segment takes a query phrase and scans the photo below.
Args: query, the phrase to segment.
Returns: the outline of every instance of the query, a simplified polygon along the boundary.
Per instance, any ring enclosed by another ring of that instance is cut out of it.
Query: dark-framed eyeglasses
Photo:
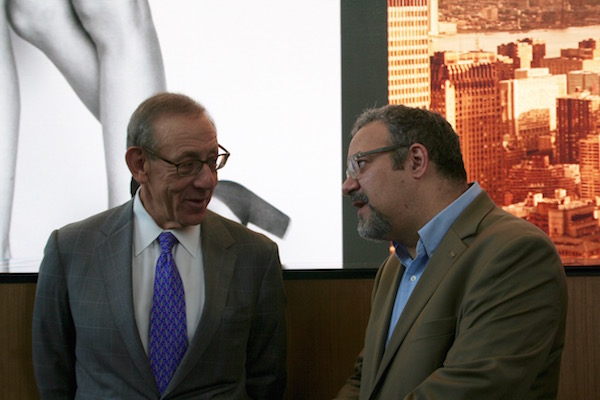
[[[165,158],[159,155],[155,152],[144,146],[143,150],[154,157],[176,167],[178,177],[186,177],[198,174],[205,163],[213,173],[214,172],[224,167],[230,155],[229,151],[219,144],[218,146],[223,152],[216,155],[216,157],[212,157],[206,160],[194,159],[185,161],[180,163],[176,163]]]
[[[361,172],[361,168],[360,159],[366,156],[378,154],[381,154],[403,148],[410,147],[407,145],[395,144],[397,145],[393,145],[379,148],[364,152],[360,152],[353,155],[348,158],[347,162],[346,177],[350,177],[356,180]]]

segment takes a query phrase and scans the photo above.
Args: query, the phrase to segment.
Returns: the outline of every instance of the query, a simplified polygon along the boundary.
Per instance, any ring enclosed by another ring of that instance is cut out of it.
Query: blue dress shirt
[[[471,185],[469,189],[421,228],[418,232],[419,238],[416,249],[416,258],[412,258],[404,245],[394,242],[395,254],[405,268],[397,293],[391,318],[389,328],[386,344],[389,340],[407,302],[418,282],[430,258],[456,218],[460,215],[482,190],[478,183],[476,182]]]

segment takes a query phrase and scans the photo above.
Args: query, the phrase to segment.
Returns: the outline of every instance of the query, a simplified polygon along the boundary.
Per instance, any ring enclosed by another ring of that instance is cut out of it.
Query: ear
[[[414,143],[408,150],[407,161],[407,167],[415,178],[418,179],[422,178],[428,170],[429,161],[429,157],[427,149],[422,144],[418,143]]]
[[[148,179],[148,172],[147,170],[148,166],[147,159],[141,147],[134,146],[128,148],[125,155],[126,162],[131,173],[134,179],[140,184],[145,184]]]

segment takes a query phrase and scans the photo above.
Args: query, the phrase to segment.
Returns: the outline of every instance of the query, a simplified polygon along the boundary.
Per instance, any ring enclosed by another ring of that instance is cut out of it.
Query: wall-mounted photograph
[[[470,0],[390,0],[364,4],[360,1],[256,2],[233,1],[226,4],[194,0],[180,0],[176,6],[156,0],[138,3],[134,13],[126,1],[104,16],[93,15],[78,2],[8,1],[0,21],[3,132],[0,177],[0,272],[37,272],[47,238],[53,230],[124,202],[131,197],[131,177],[124,161],[126,126],[132,110],[145,98],[159,91],[183,92],[203,104],[216,122],[219,141],[232,153],[226,167],[219,171],[219,184],[209,207],[266,235],[278,243],[283,266],[288,269],[377,268],[388,246],[366,243],[356,235],[355,211],[341,192],[351,124],[364,108],[390,103],[427,108],[441,113],[458,132],[469,181],[478,181],[498,205],[540,227],[554,240],[565,266],[600,266],[600,2],[596,0],[538,0],[477,2]]]
[[[596,0],[518,1],[477,2],[470,0],[388,0],[388,68],[389,102],[427,108],[445,115],[460,137],[463,157],[469,181],[478,181],[497,204],[506,210],[531,222],[547,233],[555,244],[565,265],[600,265],[600,2]]]
[[[6,272],[37,272],[47,238],[53,230],[129,200],[131,177],[125,162],[126,128],[130,115],[140,102],[158,91],[182,92],[204,105],[216,123],[218,140],[231,154],[226,167],[218,171],[221,183],[216,190],[210,208],[274,239],[279,245],[282,263],[287,268],[342,268],[340,161],[340,52],[339,1],[276,2],[262,1],[215,2],[191,0],[177,1],[115,2],[112,10],[90,7],[91,2],[8,1],[2,19],[2,101],[2,166],[0,176],[0,268]]]

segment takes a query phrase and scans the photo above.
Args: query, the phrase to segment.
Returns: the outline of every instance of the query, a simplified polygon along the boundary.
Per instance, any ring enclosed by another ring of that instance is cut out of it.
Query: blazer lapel
[[[373,330],[368,332],[368,336],[365,345],[373,347],[364,353],[370,358],[363,359],[363,365],[369,365],[363,368],[363,372],[370,371],[371,375],[365,377],[367,382],[375,382],[376,374],[381,364],[382,358],[386,349],[386,344],[391,316],[394,305],[396,292],[405,269],[404,267],[395,256],[390,256],[386,262],[381,268],[384,275],[380,278],[380,285],[389,285],[389,287],[381,287],[377,289],[382,291],[386,294],[385,298],[372,305],[372,308],[381,312],[371,314],[371,318],[369,322],[369,326],[374,326]]]
[[[398,347],[400,346],[409,330],[432,295],[449,270],[451,269],[454,262],[466,248],[461,239],[453,233],[449,232],[446,236],[429,261],[418,283],[410,297],[405,307],[394,331],[390,339],[382,360],[382,366],[390,361]]]
[[[193,338],[190,340],[188,348],[165,393],[169,392],[179,384],[197,363],[202,356],[220,324],[220,320],[227,301],[231,281],[235,268],[237,254],[228,249],[236,243],[217,215],[209,211],[201,225],[201,242],[203,257],[205,285],[205,301],[201,317]]]
[[[141,375],[146,381],[143,386],[154,388],[155,382],[148,361],[147,357],[140,339],[134,315],[131,261],[132,263],[132,223],[133,215],[131,201],[113,211],[101,229],[101,233],[105,235],[104,238],[100,238],[97,247],[96,261],[103,274],[109,303],[114,319],[127,349]]]
[[[437,288],[463,252],[468,248],[463,239],[474,234],[482,218],[493,209],[494,204],[484,191],[465,209],[453,224],[442,240],[429,261],[418,283],[408,301],[386,348],[378,368],[373,387],[374,389],[381,380],[390,362],[394,359],[395,355],[415,321]],[[391,314],[391,308],[386,307],[386,314],[388,321]],[[392,308],[398,285],[392,292]]]

